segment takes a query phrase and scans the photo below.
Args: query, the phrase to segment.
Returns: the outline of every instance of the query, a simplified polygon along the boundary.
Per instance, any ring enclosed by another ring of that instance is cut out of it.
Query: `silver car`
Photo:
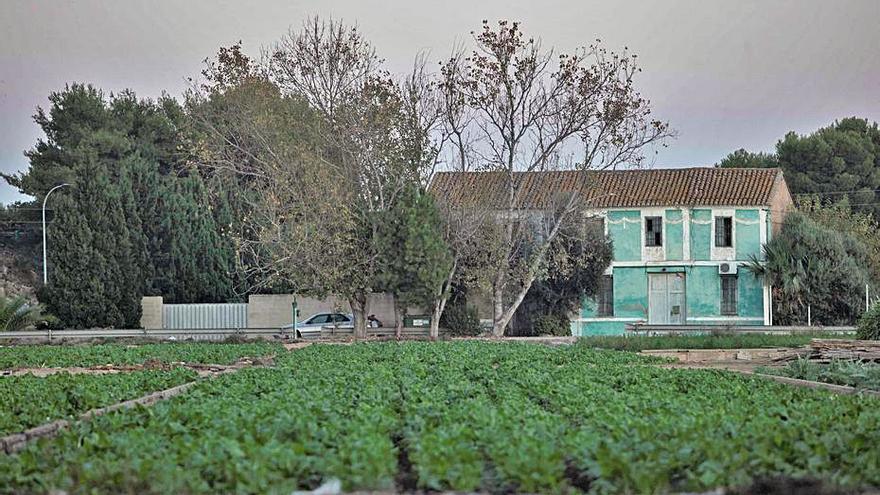
[[[320,337],[322,329],[326,327],[333,328],[353,328],[354,320],[353,315],[334,312],[323,312],[314,314],[302,321],[297,323],[295,337],[298,338]],[[281,327],[283,331],[289,331],[294,328],[292,323]]]

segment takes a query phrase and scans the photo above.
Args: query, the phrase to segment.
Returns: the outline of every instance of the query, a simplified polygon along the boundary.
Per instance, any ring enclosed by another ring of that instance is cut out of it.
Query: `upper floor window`
[[[721,315],[737,315],[737,279],[736,275],[721,275],[721,302],[720,309]]]
[[[662,217],[658,216],[651,216],[649,217],[645,217],[645,246],[652,247],[662,246]]]
[[[597,300],[597,316],[613,316],[614,312],[613,305],[613,279],[611,275],[606,275],[601,278],[600,285],[598,289]]]
[[[733,247],[733,218],[729,216],[715,216],[715,247]]]

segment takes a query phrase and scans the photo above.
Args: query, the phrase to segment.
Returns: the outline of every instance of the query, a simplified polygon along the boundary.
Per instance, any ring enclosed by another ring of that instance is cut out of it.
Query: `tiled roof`
[[[513,179],[519,183],[519,207],[527,209],[545,209],[562,193],[578,191],[597,208],[664,206],[761,206],[770,204],[774,184],[783,177],[781,170],[777,168],[670,168],[603,171],[569,171],[517,172]],[[454,205],[483,204],[486,200],[496,208],[504,207],[507,193],[507,175],[502,172],[437,172],[432,180],[430,191],[438,197],[446,199]]]

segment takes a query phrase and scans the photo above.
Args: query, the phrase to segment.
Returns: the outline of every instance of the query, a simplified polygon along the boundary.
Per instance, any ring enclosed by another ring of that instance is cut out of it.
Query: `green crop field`
[[[165,389],[194,380],[197,374],[191,370],[178,369],[170,371],[140,371],[122,374],[95,375],[59,373],[42,378],[31,375],[0,377],[0,436],[15,433],[59,419],[69,419],[92,409],[139,397],[151,392]]]
[[[278,344],[261,342],[240,344],[182,342],[178,343],[144,344],[140,345],[110,344],[88,345],[60,345],[56,346],[36,345],[28,345],[0,347],[0,369],[31,367],[57,367],[113,365],[135,365],[151,361],[165,364],[176,362],[211,364],[230,364],[242,357],[257,357],[283,352],[284,348]]]
[[[880,402],[866,397],[836,395],[718,371],[666,369],[651,365],[660,361],[626,352],[593,350],[585,346],[550,347],[513,343],[453,342],[439,343],[316,345],[277,357],[275,368],[247,369],[203,381],[183,395],[153,406],[109,414],[77,425],[56,439],[42,440],[0,462],[0,492],[281,493],[314,488],[331,479],[340,479],[345,490],[433,490],[560,493],[586,491],[597,493],[691,491],[747,484],[759,476],[816,477],[843,487],[880,486]]]

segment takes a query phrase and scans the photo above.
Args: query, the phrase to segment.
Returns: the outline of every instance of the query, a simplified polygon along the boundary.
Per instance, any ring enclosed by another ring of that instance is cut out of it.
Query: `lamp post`
[[[48,191],[44,198],[42,208],[42,227],[43,261],[43,284],[47,285],[47,257],[46,234],[46,204],[50,194],[60,188],[71,185],[66,183],[62,183],[54,187]]]

